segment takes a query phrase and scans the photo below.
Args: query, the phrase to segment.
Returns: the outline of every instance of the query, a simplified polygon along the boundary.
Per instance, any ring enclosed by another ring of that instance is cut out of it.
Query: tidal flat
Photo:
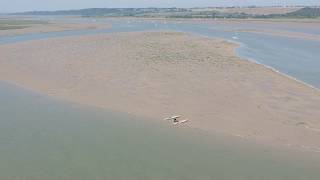
[[[130,33],[116,33],[75,37],[57,38],[17,43],[1,46],[0,74],[2,80],[9,81],[48,95],[78,103],[101,107],[112,111],[128,113],[156,120],[160,120],[171,115],[180,114],[191,120],[188,126],[210,132],[219,132],[267,144],[287,146],[308,151],[319,151],[320,146],[319,142],[320,92],[263,66],[241,59],[234,53],[237,45],[223,40],[198,37],[183,33],[171,32],[132,32]]]
[[[108,24],[103,24],[103,25],[95,23],[64,23],[56,21],[48,20],[38,20],[38,19],[23,17],[25,18],[19,17],[1,17],[0,15],[0,38],[3,37],[10,36],[14,36],[26,34],[44,33],[53,32],[58,32],[74,30],[95,29],[104,28],[108,28],[111,26]]]

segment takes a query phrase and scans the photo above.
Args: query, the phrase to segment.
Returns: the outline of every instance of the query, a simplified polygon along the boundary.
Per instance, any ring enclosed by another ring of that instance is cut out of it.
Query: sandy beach
[[[193,36],[188,34],[172,32],[135,32],[60,38],[25,42],[0,46],[0,79],[59,98],[78,103],[91,105],[115,111],[129,113],[160,121],[165,117],[179,114],[191,120],[186,126],[208,132],[216,132],[236,136],[261,143],[287,146],[303,150],[320,152],[320,91],[288,78],[260,65],[238,58],[234,52],[238,45],[218,39],[211,39]]]
[[[53,22],[47,22],[49,23],[45,23],[41,24],[42,23],[28,25],[25,27],[21,28],[4,30],[0,30],[0,37],[3,36],[9,36],[26,34],[35,33],[54,32],[65,31],[72,30],[91,29],[109,28],[112,26],[109,24],[89,23],[71,23]],[[20,26],[24,26],[26,25],[22,25]]]

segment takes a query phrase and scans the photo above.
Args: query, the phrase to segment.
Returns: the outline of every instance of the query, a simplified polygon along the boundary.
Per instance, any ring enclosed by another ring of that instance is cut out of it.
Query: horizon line
[[[170,7],[155,7],[151,6],[147,7],[93,7],[68,9],[64,9],[46,10],[27,10],[23,11],[7,12],[0,12],[0,14],[12,14],[16,13],[35,12],[46,12],[65,11],[79,10],[92,9],[149,9],[153,8],[162,9],[168,9],[172,8],[183,9],[187,9],[206,8],[269,8],[285,8],[304,7],[315,7],[320,8],[320,4],[318,5],[279,5],[267,6],[269,5],[263,6],[254,5],[240,6],[204,6],[184,7],[178,7],[174,6]]]

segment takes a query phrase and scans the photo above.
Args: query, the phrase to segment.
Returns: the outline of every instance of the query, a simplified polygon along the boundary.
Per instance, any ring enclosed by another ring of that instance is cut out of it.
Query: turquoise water
[[[123,179],[139,180],[143,179],[156,180],[214,180],[258,180],[268,179],[277,180],[318,180],[320,176],[320,160],[299,157],[288,155],[284,152],[255,146],[235,139],[230,141],[220,137],[207,136],[196,131],[183,128],[174,128],[165,122],[157,122],[145,120],[126,115],[121,115],[88,107],[65,103],[31,92],[27,91],[5,83],[0,83],[0,179],[7,180],[86,180],[91,179],[100,180],[110,179],[119,180]]]
[[[185,32],[210,37],[217,37],[242,43],[242,47],[237,50],[238,54],[244,58],[248,58],[271,67],[282,72],[307,83],[315,87],[320,88],[320,41],[314,40],[306,40],[284,37],[278,37],[267,35],[243,32],[233,32],[229,30],[254,28],[259,29],[272,29],[306,33],[309,34],[319,34],[320,30],[317,26],[297,27],[289,27],[280,23],[276,25],[264,24],[258,24],[238,23],[234,24],[189,22],[174,22],[156,21],[144,20],[106,19],[96,19],[95,21],[112,24],[112,28],[95,30],[82,30],[59,32],[29,34],[17,36],[0,37],[0,44],[12,43],[30,40],[50,38],[55,37],[72,36],[96,34],[115,32],[125,32],[153,30],[171,30]],[[80,21],[91,22],[93,19],[82,19],[49,17],[49,19],[56,19],[61,21],[70,22]],[[40,18],[48,19],[48,17],[42,17]]]

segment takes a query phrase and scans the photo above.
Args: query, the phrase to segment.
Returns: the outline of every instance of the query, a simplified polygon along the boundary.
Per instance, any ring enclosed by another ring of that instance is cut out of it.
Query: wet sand
[[[297,32],[290,31],[284,30],[280,30],[262,29],[239,29],[235,30],[231,30],[234,32],[247,32],[261,34],[269,35],[274,36],[292,38],[301,39],[315,41],[320,41],[320,35],[307,33]]]
[[[129,113],[160,121],[167,116],[180,114],[191,120],[186,126],[208,132],[216,132],[236,136],[261,143],[273,145],[283,145],[307,151],[320,151],[320,91],[288,78],[260,65],[238,58],[235,54],[236,45],[222,40],[197,37],[182,33],[170,32],[139,32],[137,33],[118,33],[77,37],[70,37],[32,41],[0,46],[0,79],[7,81],[59,98],[75,102],[104,108],[115,111]]]

